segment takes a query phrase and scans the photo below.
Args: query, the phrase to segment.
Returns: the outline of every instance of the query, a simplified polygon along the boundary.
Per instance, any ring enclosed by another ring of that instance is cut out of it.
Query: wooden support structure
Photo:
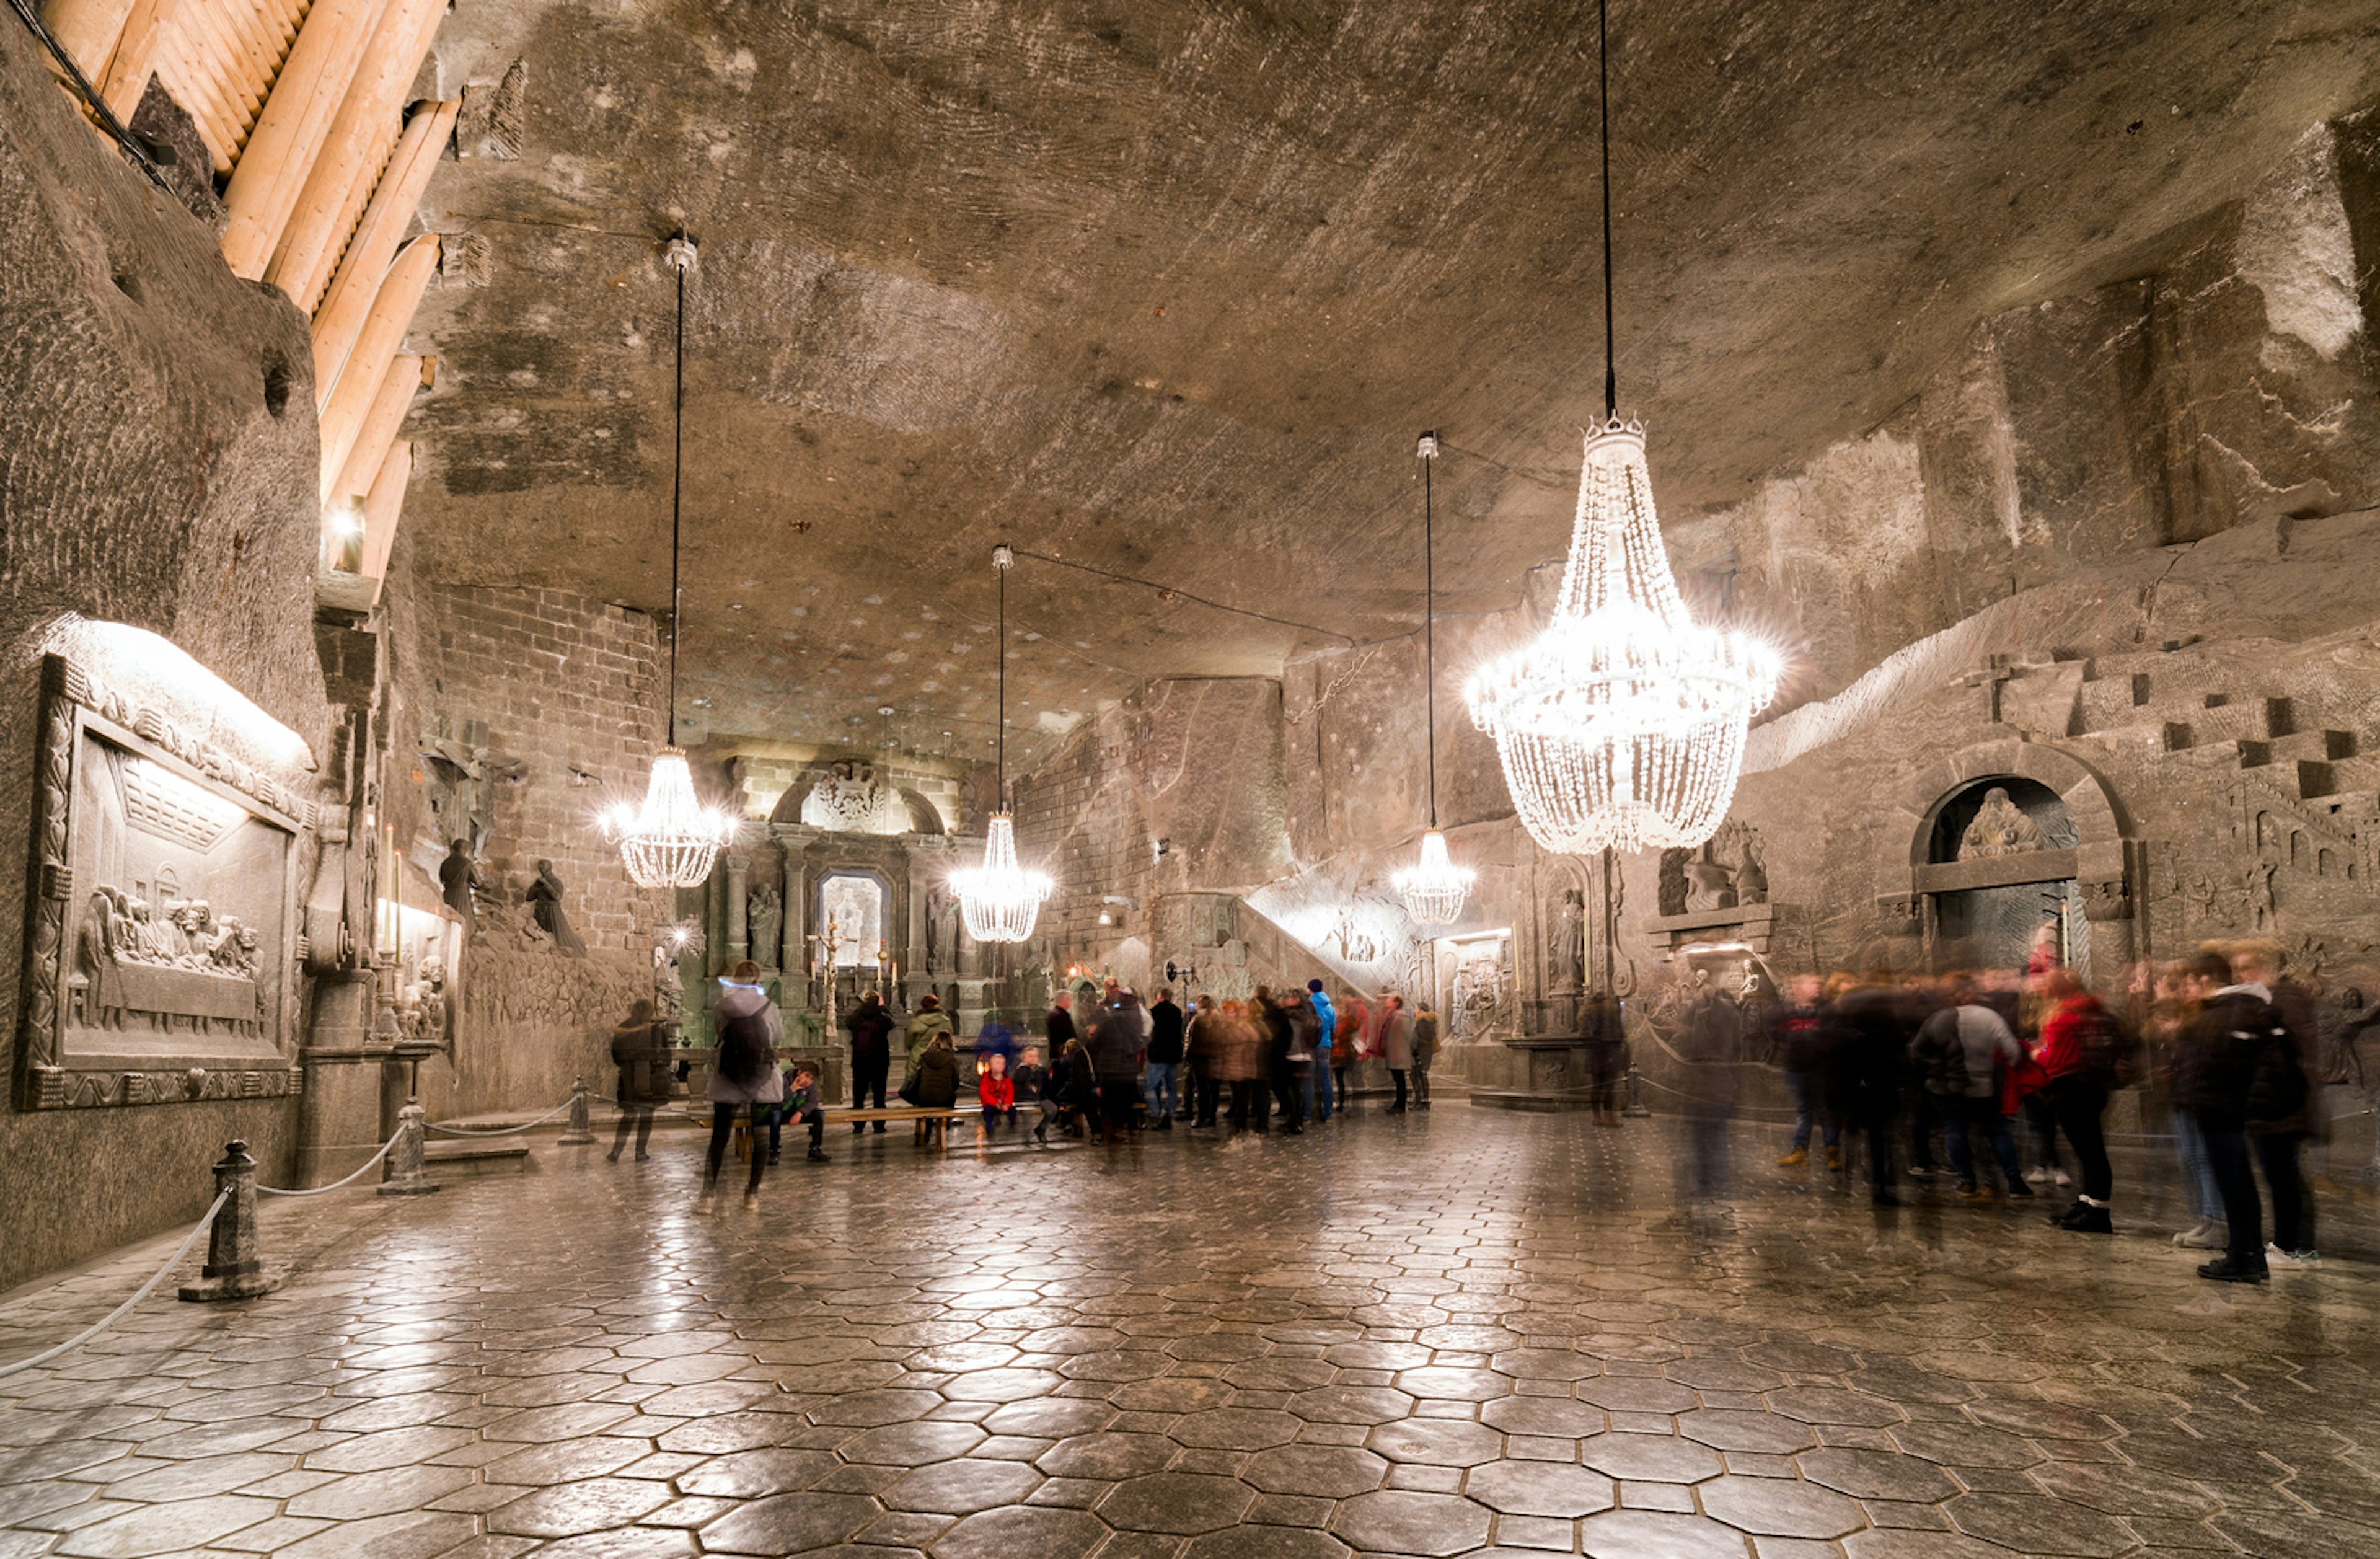
[[[389,446],[363,504],[364,533],[358,573],[376,580],[384,578],[397,529],[412,461],[412,443],[400,440]]]
[[[103,79],[132,10],[135,0],[53,0],[42,11],[44,24],[88,79],[96,83]]]
[[[140,103],[152,74],[155,71],[182,5],[182,0],[135,0],[104,75],[93,79],[102,99],[120,121],[128,122]]]
[[[443,147],[450,138],[460,105],[459,97],[417,111],[409,121],[315,315],[312,333],[318,411],[326,408],[344,366],[360,336],[403,235],[410,222]]]
[[[331,487],[354,447],[439,260],[438,236],[425,234],[405,248],[384,275],[355,344],[322,410],[320,423],[322,501],[327,504]]]
[[[316,0],[239,157],[224,198],[229,218],[221,246],[234,273],[248,279],[261,279],[272,259],[334,116],[354,79],[369,32],[382,8],[377,0]]]
[[[397,133],[402,104],[444,13],[444,0],[386,0],[387,8],[365,47],[363,56],[299,195],[266,276],[310,311],[328,283],[338,250],[357,221],[360,201],[349,204],[366,164],[382,165]]]
[[[418,355],[395,355],[371,396],[345,457],[334,467],[330,447],[323,450],[322,502],[326,507],[347,501],[360,502],[374,481],[422,381],[422,359]]]

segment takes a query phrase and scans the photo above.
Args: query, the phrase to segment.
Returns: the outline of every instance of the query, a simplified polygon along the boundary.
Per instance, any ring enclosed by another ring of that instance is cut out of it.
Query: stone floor
[[[1230,1144],[1178,1130],[1122,1148],[917,1154],[904,1137],[834,1139],[835,1163],[777,1171],[758,1211],[695,1216],[696,1139],[672,1135],[641,1167],[542,1142],[529,1176],[460,1181],[416,1201],[346,1194],[267,1207],[269,1251],[297,1266],[278,1294],[235,1308],[151,1301],[82,1353],[0,1382],[0,1555],[275,1554],[293,1559],[834,1553],[837,1559],[1291,1559],[1538,1551],[1634,1559],[1882,1559],[2244,1551],[2302,1559],[2380,1553],[2380,1397],[2374,1393],[2375,1271],[2340,1260],[2257,1289],[2215,1288],[2139,1213],[2112,1242],[1928,1194],[1894,1214],[1773,1161],[1773,1129],[1739,1138],[1734,1200],[1682,1216],[1671,1201],[1672,1128],[1500,1114],[1443,1102],[1432,1114],[1343,1120],[1307,1137]],[[0,1307],[0,1361],[66,1335],[134,1287],[171,1245],[152,1246]]]

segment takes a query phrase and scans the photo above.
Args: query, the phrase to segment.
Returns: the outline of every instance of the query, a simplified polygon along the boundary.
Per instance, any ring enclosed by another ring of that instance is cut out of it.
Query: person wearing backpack
[[[2295,1268],[2317,1265],[2312,1201],[2300,1169],[2301,1147],[2314,1128],[2314,1092],[2311,1078],[2313,1006],[2310,995],[2280,978],[2277,955],[2268,944],[2252,943],[2237,946],[2231,953],[2234,978],[2247,992],[2260,992],[2270,1009],[2271,1021],[2251,1078],[2245,1109],[2250,1145],[2264,1173],[2273,1205],[2272,1238],[2265,1250],[2268,1267]]]
[[[1979,1187],[1972,1137],[1984,1135],[1999,1164],[2009,1197],[2022,1199],[2034,1194],[2022,1176],[2002,1098],[1999,1068],[2016,1066],[2022,1054],[2008,1025],[1994,1009],[1983,1003],[1976,981],[1961,976],[1949,984],[1952,1005],[1928,1017],[1911,1043],[1910,1055],[1920,1069],[1928,1096],[1942,1113],[1948,1147],[1962,1200],[1982,1200],[1989,1195]]]
[[[2046,1080],[2041,1092],[2058,1129],[2063,1131],[2082,1171],[2082,1192],[2071,1208],[2050,1221],[2070,1231],[2111,1234],[2112,1168],[2105,1147],[2102,1118],[2111,1088],[2119,1084],[2124,1047],[2114,1019],[2095,995],[2083,988],[2066,966],[2051,966],[2037,978],[2039,993],[2048,1005],[2034,1058]]]
[[[756,962],[744,958],[720,979],[721,992],[711,1010],[718,1048],[706,1094],[713,1108],[713,1127],[698,1212],[710,1211],[717,1181],[738,1112],[747,1112],[753,1146],[746,1206],[756,1205],[767,1159],[759,1146],[761,1130],[785,1095],[774,1052],[783,1033],[778,1011],[760,983],[760,971]]]

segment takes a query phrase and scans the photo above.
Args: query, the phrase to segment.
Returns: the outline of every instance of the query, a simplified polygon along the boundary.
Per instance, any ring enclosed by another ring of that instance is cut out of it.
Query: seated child
[[[1038,1048],[1027,1046],[1023,1050],[1013,1080],[1015,1100],[1036,1104],[1039,1117],[1035,1129],[1036,1139],[1045,1142],[1049,1122],[1058,1114],[1058,1105],[1048,1094],[1050,1075],[1049,1068],[1040,1064]]]
[[[1014,1124],[1017,1114],[1015,1106],[1016,1091],[1015,1081],[1006,1074],[1006,1055],[995,1051],[984,1063],[985,1070],[978,1079],[978,1092],[982,1109],[984,1128],[988,1133],[1003,1116],[1009,1124]]]
[[[775,1108],[770,1118],[769,1164],[778,1163],[782,1126],[788,1117],[807,1123],[810,1132],[809,1161],[824,1163],[830,1159],[822,1151],[824,1118],[820,1092],[810,1066],[800,1064],[786,1069],[784,1101]]]

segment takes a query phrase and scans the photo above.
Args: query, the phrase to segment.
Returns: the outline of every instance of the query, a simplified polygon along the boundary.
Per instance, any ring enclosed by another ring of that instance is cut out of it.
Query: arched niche
[[[1928,964],[1970,961],[1977,953],[1995,956],[2005,949],[1977,945],[1977,913],[2007,917],[2027,895],[2039,900],[2040,920],[2053,919],[2053,896],[2067,925],[2070,957],[2079,968],[2107,972],[2144,952],[2135,913],[2138,841],[2131,817],[2103,775],[2075,753],[2053,744],[2009,737],[1962,748],[1912,775],[1889,810],[1875,879],[1877,905],[1905,932],[1921,937]],[[2012,850],[1961,852],[1968,829],[1996,790],[2039,836]]]

